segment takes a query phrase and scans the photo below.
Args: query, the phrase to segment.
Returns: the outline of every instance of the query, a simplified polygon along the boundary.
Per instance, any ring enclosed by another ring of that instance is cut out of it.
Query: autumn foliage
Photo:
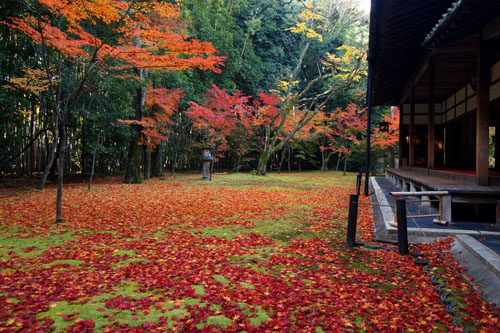
[[[147,116],[142,117],[140,120],[119,120],[120,123],[131,125],[135,125],[140,127],[142,136],[139,144],[145,145],[151,148],[155,148],[157,145],[166,140],[166,135],[168,131],[168,125],[172,125],[171,117],[176,112],[178,112],[178,106],[180,101],[184,96],[182,89],[176,89],[168,90],[165,88],[158,88],[154,89],[150,86],[149,86],[146,94],[145,105]]]
[[[217,175],[212,184],[199,185],[198,176],[182,176],[135,186],[122,184],[120,179],[99,180],[94,191],[87,191],[85,184],[73,183],[68,188],[64,208],[67,223],[58,225],[51,223],[54,188],[50,186],[45,192],[2,189],[0,195],[0,331],[50,331],[57,328],[72,332],[91,331],[127,332],[202,331],[292,331],[301,332],[328,331],[424,331],[439,330],[460,331],[432,284],[430,276],[408,256],[401,256],[395,250],[361,247],[350,251],[345,248],[345,225],[349,195],[354,189],[354,177],[338,179],[331,172],[255,178],[251,176]],[[461,324],[492,332],[500,329],[498,316],[476,295],[456,272],[456,264],[447,250],[451,246],[448,239],[432,245],[419,245],[410,249],[424,254],[433,271],[438,271],[447,288],[460,300]],[[370,207],[362,198],[359,215],[360,238],[366,243],[371,241],[373,224]]]
[[[389,115],[384,115],[383,121],[389,124],[389,128],[388,132],[384,132],[380,131],[379,127],[375,127],[374,132],[374,136],[373,145],[378,147],[384,149],[397,146],[399,139],[399,130],[400,114],[400,110],[396,107],[392,107]]]
[[[212,56],[216,51],[210,43],[189,39],[187,35],[182,33],[182,23],[179,19],[180,11],[179,6],[162,1],[130,2],[115,0],[38,0],[37,13],[20,17],[11,17],[4,25],[23,31],[35,42],[54,49],[66,57],[83,59],[89,61],[97,61],[102,64],[110,60],[119,60],[124,65],[136,68],[162,68],[176,70],[196,67],[219,72],[217,65],[221,65],[224,58]],[[114,36],[106,38],[94,33],[98,22],[110,27]]]
[[[237,135],[243,140],[250,140],[259,130],[263,126],[269,123],[274,116],[279,110],[277,106],[279,99],[277,95],[260,92],[257,99],[252,96],[243,96],[240,92],[230,93],[212,84],[212,88],[208,89],[203,105],[191,101],[191,108],[186,112],[194,121],[194,128],[201,132],[205,140],[216,148],[216,152],[223,152],[228,150],[228,141],[231,136]],[[237,147],[238,153],[242,154],[245,152],[244,147]]]

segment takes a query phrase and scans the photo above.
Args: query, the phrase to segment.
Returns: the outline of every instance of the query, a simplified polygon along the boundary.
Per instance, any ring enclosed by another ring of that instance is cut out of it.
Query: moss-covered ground
[[[43,191],[11,188],[0,190],[0,331],[95,331],[99,332],[136,331],[289,331],[312,332],[361,331],[444,331],[457,329],[426,272],[409,257],[401,257],[394,251],[363,248],[347,249],[344,244],[349,194],[354,190],[355,175],[330,172],[278,173],[262,177],[246,174],[215,174],[212,181],[201,181],[199,175],[181,175],[147,181],[139,185],[124,185],[119,178],[100,179],[90,192],[82,182],[65,186],[63,205],[64,223],[54,224],[55,204],[55,188],[50,187]],[[424,253],[451,292],[460,313],[459,324],[472,329],[498,330],[498,318],[454,273],[453,267],[431,245],[420,245],[417,251]],[[370,242],[373,222],[367,200],[363,197],[359,212],[358,237]],[[444,251],[450,246],[448,240],[435,245]]]

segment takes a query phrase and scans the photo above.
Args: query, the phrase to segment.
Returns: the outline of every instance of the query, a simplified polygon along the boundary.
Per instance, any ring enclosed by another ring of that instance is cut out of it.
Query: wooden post
[[[348,224],[346,242],[348,247],[354,247],[356,244],[355,240],[356,230],[357,219],[358,201],[358,195],[356,194],[351,194],[349,200]]]
[[[434,81],[435,83],[434,74],[434,58],[430,58],[429,73],[430,78],[429,80],[428,113],[428,136],[427,159],[427,165],[428,169],[433,169],[435,166],[435,149],[434,151],[435,143],[435,114]]]
[[[481,44],[477,58],[477,96],[476,147],[476,180],[478,185],[488,186],[489,181],[488,169],[489,167],[489,102],[490,68],[486,51]]]
[[[406,255],[409,253],[408,246],[407,224],[406,203],[406,199],[396,199],[396,211],[397,225],[398,243],[398,247],[400,255]]]
[[[415,88],[413,87],[411,88],[410,105],[410,115],[409,136],[409,167],[413,167],[414,165],[414,158],[415,160],[414,151],[414,142],[415,144],[414,135],[414,128],[415,106]]]
[[[500,171],[500,121],[500,115],[497,111],[497,113],[495,113],[495,160],[495,171]]]
[[[398,156],[398,163],[399,167],[403,167],[403,147],[404,143],[403,128],[403,109],[404,105],[400,105],[399,108],[400,115],[399,132],[399,137]]]

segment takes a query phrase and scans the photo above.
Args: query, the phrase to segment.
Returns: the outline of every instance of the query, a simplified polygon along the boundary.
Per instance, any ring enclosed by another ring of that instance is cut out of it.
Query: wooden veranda
[[[418,184],[422,188],[453,191],[455,203],[473,204],[481,209],[496,210],[494,214],[498,220],[498,202],[500,195],[500,140],[495,139],[500,133],[500,2],[467,0],[455,1],[438,1],[372,0],[370,35],[370,54],[372,94],[371,105],[399,105],[401,112],[399,150],[399,169],[387,171],[391,176],[409,184]]]

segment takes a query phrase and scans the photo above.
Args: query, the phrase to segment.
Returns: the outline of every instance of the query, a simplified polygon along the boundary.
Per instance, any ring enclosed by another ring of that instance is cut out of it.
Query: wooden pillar
[[[410,114],[409,135],[409,167],[413,167],[415,158],[414,149],[415,138],[414,137],[414,129],[415,107],[415,88],[413,87],[411,88],[410,105]]]
[[[490,75],[490,68],[487,53],[483,45],[481,45],[477,57],[477,96],[476,147],[476,178],[477,184],[487,186],[489,182],[489,176],[488,172],[489,162],[489,97]]]
[[[495,171],[500,171],[500,115],[498,111],[495,115]]]
[[[435,113],[434,82],[434,58],[431,57],[429,67],[429,75],[428,110],[428,136],[427,159],[427,167],[432,170],[435,166]]]
[[[404,153],[403,145],[405,144],[403,132],[403,105],[399,105],[399,120],[400,118],[399,127],[399,137],[398,156],[398,161],[399,167],[403,167],[403,151]]]

